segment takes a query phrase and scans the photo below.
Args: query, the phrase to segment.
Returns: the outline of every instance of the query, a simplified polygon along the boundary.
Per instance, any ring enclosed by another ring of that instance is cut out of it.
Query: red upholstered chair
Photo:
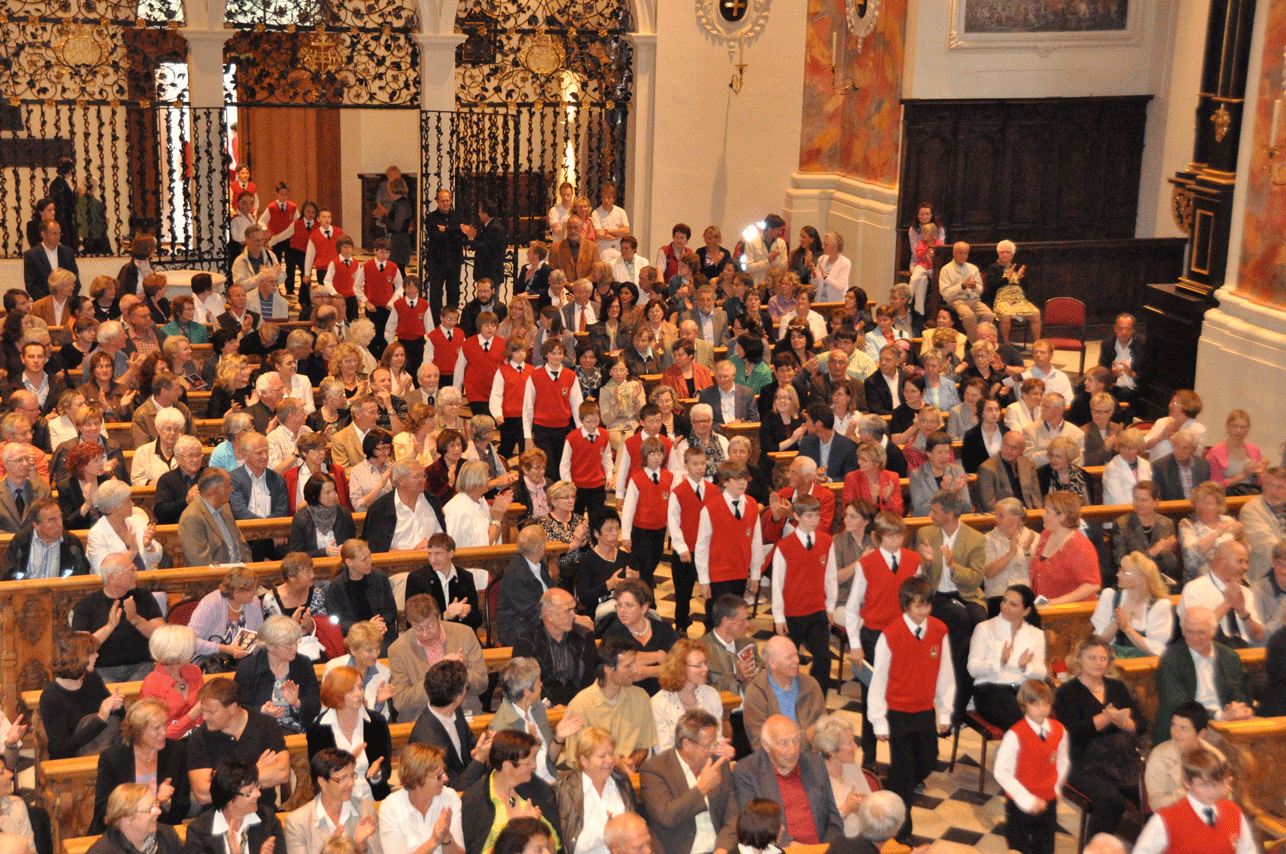
[[[982,741],[979,769],[978,793],[983,795],[987,770],[986,766],[988,745],[992,741],[1000,741],[1004,735],[1004,731],[986,721],[974,711],[970,710],[965,713],[958,723],[953,726],[953,741],[951,758],[948,773],[953,773],[957,755],[961,728],[966,727],[978,733]]]
[[[1070,297],[1055,297],[1047,300],[1044,310],[1044,319],[1043,336],[1050,341],[1056,351],[1062,350],[1080,353],[1079,373],[1084,374],[1085,355],[1086,349],[1084,344],[1086,316],[1084,302]],[[1056,328],[1065,334],[1074,330],[1076,337],[1061,337],[1053,332]]]
[[[200,603],[201,599],[197,598],[183,601],[173,607],[169,612],[166,618],[166,623],[177,625],[188,625],[192,614]]]

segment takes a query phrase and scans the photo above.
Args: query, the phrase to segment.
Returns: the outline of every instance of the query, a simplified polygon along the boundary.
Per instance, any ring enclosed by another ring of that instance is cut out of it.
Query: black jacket
[[[466,852],[481,852],[495,820],[495,807],[491,798],[491,775],[487,774],[470,786],[461,794],[461,811],[464,848]],[[538,807],[544,820],[557,831],[560,827],[558,805],[553,788],[538,777],[533,777],[529,782],[515,786],[515,793]],[[564,850],[560,842],[557,854],[561,854]],[[211,852],[211,854],[223,854],[223,852]]]
[[[542,580],[546,589],[555,586],[546,565],[542,563],[540,581],[532,573],[526,558],[517,553],[511,560],[502,577],[497,608],[496,632],[501,645],[512,645],[517,637],[530,629],[540,627],[541,623],[538,614],[539,600],[543,593],[541,585]]]
[[[409,739],[409,743],[416,744],[422,743],[439,747],[444,753],[444,766],[448,776],[448,786],[461,792],[486,775],[487,766],[471,756],[477,742],[461,707],[455,711],[454,725],[461,749],[458,753],[444,726],[435,714],[427,706],[417,718]]]
[[[368,508],[363,529],[363,537],[368,543],[372,553],[389,552],[396,526],[397,518],[394,502],[396,490],[391,490],[371,504]],[[441,530],[446,531],[446,525],[441,503],[437,498],[426,492],[425,497],[436,516]]]
[[[469,338],[479,334],[477,319],[484,309],[482,304],[475,298],[466,303],[461,312],[459,326]],[[507,307],[496,297],[493,301],[494,305],[487,309],[496,315],[497,322],[502,322],[507,316]],[[499,282],[498,278],[492,282]]]
[[[110,794],[119,784],[135,782],[135,761],[133,745],[117,742],[100,753],[97,769],[93,817],[89,830],[90,834],[102,833],[107,829],[103,823]],[[159,751],[157,761],[157,784],[169,780],[175,791],[169,803],[158,819],[162,824],[175,825],[181,824],[186,820],[190,803],[190,792],[187,768],[187,742],[181,740],[167,739],[165,746]]]
[[[425,215],[424,239],[430,261],[453,263],[457,269],[463,260],[463,249],[465,238],[460,226],[464,221],[458,210],[443,211],[436,209]]]
[[[31,542],[34,535],[33,527],[29,524],[24,526],[13,537],[4,554],[0,576],[6,581],[16,580],[21,577],[19,573],[25,574],[31,550]],[[60,545],[60,555],[59,560],[60,570],[59,577],[69,574],[74,575],[89,575],[89,565],[85,551],[78,538],[73,534],[64,532]]]
[[[288,552],[304,552],[313,557],[326,557],[326,550],[316,548],[316,525],[306,505],[298,509],[293,518],[289,535]],[[337,505],[337,511],[333,529],[336,545],[341,545],[348,540],[356,537],[356,528],[351,514],[345,507]]]
[[[555,679],[552,652],[552,640],[545,629],[543,623],[538,623],[535,627],[521,634],[513,642],[513,657],[527,657],[535,659],[540,665],[542,674],[543,697],[555,705],[566,705],[578,693],[593,683],[596,677],[597,653],[594,638],[590,631],[575,624],[567,639],[570,654],[576,668],[576,675],[570,680]]]
[[[216,810],[208,808],[188,824],[183,854],[226,854],[226,841],[223,834],[215,834],[211,831]],[[275,839],[274,852],[286,852],[286,846],[283,828],[275,813],[273,806],[262,799],[256,811],[260,821],[247,830],[247,847],[252,854],[258,854],[266,840],[271,837]]]
[[[188,493],[191,487],[195,485],[200,475],[204,470],[204,466],[194,477],[188,477],[180,468],[176,468],[162,475],[157,481],[154,494],[153,509],[157,524],[177,524],[188,502]]]
[[[365,752],[369,768],[380,758],[384,760],[380,766],[381,777],[379,781],[370,781],[373,799],[380,802],[389,795],[391,788],[389,782],[393,762],[391,737],[389,727],[383,716],[368,709],[363,725]],[[306,731],[307,750],[310,759],[322,750],[336,747],[333,729],[328,724],[314,723]]]
[[[391,584],[386,575],[376,569],[367,576],[369,580],[366,587],[367,599],[372,613],[383,618],[386,628],[382,644],[382,655],[387,655],[388,647],[398,635],[398,614]],[[358,620],[352,605],[353,586],[347,571],[341,571],[328,585],[326,591],[326,612],[339,620],[342,633],[347,635],[349,628]],[[388,549],[377,549],[370,543],[371,552],[382,552]],[[309,664],[309,673],[314,673]]]
[[[867,407],[872,414],[885,415],[891,415],[895,408],[892,394],[882,374],[877,371],[864,381],[864,390]],[[900,376],[898,382],[900,387],[904,378]]]
[[[430,566],[425,566],[408,574],[405,595],[406,599],[418,594],[429,594],[438,604],[440,611],[444,612],[449,604],[456,599],[464,599],[471,607],[469,614],[463,618],[455,621],[464,624],[476,631],[483,623],[483,614],[479,604],[479,598],[475,582],[471,573],[457,567],[454,576],[448,584],[448,589],[444,591],[438,573]]]
[[[504,262],[507,243],[504,227],[498,219],[493,218],[485,225],[479,225],[476,236],[472,243],[474,251],[474,262],[473,279],[488,278],[492,281],[494,289],[499,291],[504,281]]]
[[[241,691],[241,704],[243,708],[258,710],[267,702],[272,700],[275,677],[270,667],[267,649],[261,649],[242,660],[236,669],[235,680]],[[305,656],[296,654],[289,667],[288,678],[296,683],[299,689],[300,707],[294,718],[306,728],[317,718],[320,711],[320,688],[312,661]]]
[[[24,278],[25,288],[33,301],[50,295],[48,277],[53,272],[43,246],[41,243],[24,253]],[[79,292],[79,269],[72,249],[68,246],[60,243],[57,249],[58,268],[71,271],[77,278],[76,292]]]
[[[515,282],[514,289],[515,294],[525,293],[537,298],[547,293],[549,276],[551,269],[548,264],[544,264],[533,274],[530,286],[525,282],[529,265],[523,265]]]

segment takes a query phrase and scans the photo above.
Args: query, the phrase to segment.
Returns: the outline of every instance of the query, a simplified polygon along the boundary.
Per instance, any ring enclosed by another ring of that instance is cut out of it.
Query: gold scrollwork
[[[1181,186],[1175,186],[1172,191],[1171,208],[1175,223],[1183,234],[1191,236],[1194,213],[1194,205],[1192,192],[1189,188]]]
[[[1231,115],[1223,104],[1220,104],[1219,108],[1210,116],[1215,128],[1215,136],[1216,142],[1222,142],[1226,136],[1232,120]]]

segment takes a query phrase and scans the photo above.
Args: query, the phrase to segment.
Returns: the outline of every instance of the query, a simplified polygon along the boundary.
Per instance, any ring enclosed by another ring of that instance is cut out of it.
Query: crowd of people
[[[1286,472],[1248,441],[1249,415],[1234,410],[1219,443],[1199,421],[1201,398],[1183,390],[1147,431],[1131,426],[1149,376],[1142,336],[1124,313],[1079,384],[1055,367],[1007,240],[983,277],[962,243],[933,279],[931,247],[945,235],[926,205],[909,235],[918,269],[871,312],[836,234],[805,227],[789,251],[780,215],[730,252],[712,225],[695,253],[682,223],[648,263],[609,184],[595,210],[567,184],[548,216],[552,243],[532,242],[513,282],[486,276],[498,221],[484,202],[478,228],[459,217],[441,190],[418,278],[383,237],[369,261],[315,203],[296,209],[284,185],[265,210],[244,181],[234,200],[242,222],[223,295],[203,275],[171,303],[144,236],[118,278],[99,277],[81,298],[73,272],[55,266],[40,288],[7,291],[0,347],[9,381],[0,432],[0,529],[13,536],[2,565],[5,580],[97,573],[103,586],[76,605],[39,706],[49,757],[101,755],[94,823],[101,854],[179,845],[164,828],[190,820],[185,847],[251,851],[278,836],[291,854],[375,846],[399,852],[630,851],[641,833],[672,854],[700,854],[789,843],[910,841],[912,795],[936,765],[937,741],[971,710],[1005,734],[994,772],[1008,796],[1006,835],[1016,851],[1052,851],[1057,795],[1069,785],[1092,801],[1091,832],[1113,834],[1143,775],[1162,828],[1149,825],[1139,843],[1157,852],[1193,822],[1249,838],[1220,800],[1226,767],[1206,723],[1286,709]],[[169,623],[137,572],[170,564],[155,525],[176,523],[187,566],[233,565],[182,626]],[[523,506],[513,561],[495,584],[490,639],[513,650],[493,697],[478,637],[490,592],[456,561],[456,550],[500,545],[511,504]],[[1053,690],[1039,606],[1096,602],[1068,681]],[[286,733],[306,734],[316,799],[278,823],[276,790],[290,779]],[[1114,658],[1158,656],[1158,718],[1147,722],[1123,684],[1108,675]],[[834,626],[844,635],[865,708],[861,725],[827,711],[826,696],[849,672],[833,651]],[[207,388],[224,432],[207,461],[186,398]],[[428,562],[407,576],[403,608],[372,554],[424,551]],[[1252,695],[1235,649],[1268,646],[1268,683]],[[240,520],[291,518],[289,537],[246,539]],[[673,620],[656,612],[657,564],[668,562],[675,600]],[[244,561],[280,560],[281,580],[265,592]],[[1032,326],[1031,365],[1007,339],[1013,317]],[[476,296],[459,306],[460,262],[472,245]],[[411,743],[394,763],[388,722],[414,722]],[[134,449],[129,466],[104,425],[129,421]],[[871,792],[878,741],[888,741],[887,792]],[[1081,517],[1094,503],[1131,505],[1111,523]],[[749,626],[762,601],[773,635],[759,649]],[[1189,499],[1193,513],[1175,526],[1156,503]],[[138,680],[143,699],[127,708],[112,683]],[[305,328],[282,330],[297,285]],[[923,289],[939,287],[944,308],[926,323]],[[130,486],[155,485],[151,515],[132,501]],[[336,577],[319,584],[313,559],[339,558]],[[468,720],[493,706],[490,733],[475,738]],[[772,452],[797,451],[777,487]],[[962,519],[972,511],[995,514],[985,535]],[[1252,495],[1234,520],[1226,496]],[[199,365],[191,345],[209,342],[213,357]],[[406,185],[390,174],[391,205]],[[910,540],[907,517],[928,517]]]

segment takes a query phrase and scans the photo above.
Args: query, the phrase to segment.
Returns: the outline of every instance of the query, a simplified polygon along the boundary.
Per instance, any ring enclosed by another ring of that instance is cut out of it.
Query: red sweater
[[[641,431],[626,438],[624,444],[629,455],[630,467],[627,477],[642,469],[645,462],[641,457],[641,445],[644,439]],[[661,462],[664,468],[672,449],[672,440],[665,436],[659,436],[665,448],[665,459]]]
[[[723,494],[719,489],[712,485],[706,491],[705,507],[709,515],[713,533],[708,561],[708,576],[711,583],[748,579],[753,557],[754,528],[758,520],[758,504],[748,495],[742,496],[742,518],[737,520]]]
[[[699,531],[699,519],[703,501],[698,500],[689,480],[684,476],[676,487],[674,485],[672,492],[679,505],[680,517],[680,530],[689,551],[694,550]],[[718,492],[717,488],[712,484],[706,483],[703,489],[703,495],[708,496],[712,490]],[[673,540],[673,531],[670,536]]]
[[[1048,802],[1055,802],[1058,771],[1056,762],[1060,744],[1065,735],[1065,728],[1051,717],[1047,722],[1050,729],[1046,739],[1042,740],[1025,717],[1010,729],[1018,739],[1019,747],[1014,777],[1033,795]]]
[[[345,298],[354,296],[354,283],[358,265],[356,261],[351,258],[347,260],[337,257],[332,262],[331,267],[334,271],[334,276],[330,283],[337,293]]]
[[[441,378],[453,377],[459,354],[464,342],[465,336],[462,330],[458,326],[452,328],[449,340],[444,333],[442,327],[438,326],[429,333],[427,338],[434,348],[433,362],[439,368]],[[401,313],[399,309],[399,319]]]
[[[506,419],[522,419],[523,400],[528,379],[533,372],[529,365],[523,364],[521,370],[515,368],[511,361],[505,361],[498,369],[503,380],[501,415]]]
[[[571,450],[570,466],[572,482],[577,488],[592,489],[605,486],[606,478],[603,462],[603,456],[609,444],[608,432],[600,427],[595,432],[593,442],[588,438],[581,428],[568,433],[567,442]]]
[[[305,252],[311,237],[312,232],[316,227],[315,221],[310,225],[306,223],[304,219],[301,218],[294,221],[294,230],[289,242],[291,248],[300,252]]]
[[[384,308],[388,306],[393,297],[395,281],[399,271],[397,264],[391,261],[385,261],[384,270],[380,271],[378,263],[375,259],[369,259],[362,266],[364,280],[363,289],[366,300],[378,307]]]
[[[891,652],[886,694],[888,710],[906,713],[933,712],[939,666],[952,667],[951,660],[945,660],[943,642],[946,635],[946,626],[936,618],[928,617],[924,624],[925,631],[923,639],[917,639],[904,619],[896,619],[885,628],[883,636]]]
[[[282,211],[279,201],[273,201],[267,206],[269,239],[287,229],[291,227],[295,219],[297,208],[294,202],[286,201],[286,211]],[[293,234],[291,243],[293,247]]]
[[[497,336],[492,337],[489,350],[483,350],[481,336],[475,335],[465,341],[462,347],[462,353],[465,359],[465,368],[463,378],[463,388],[466,400],[470,401],[489,400],[495,374],[504,360],[505,342]]]
[[[417,341],[425,337],[425,317],[428,311],[428,304],[426,300],[417,299],[413,308],[403,296],[394,301],[394,307],[397,313],[396,337],[401,340],[412,341]],[[450,370],[454,371],[454,360]]]
[[[315,223],[307,241],[314,246],[314,255],[313,264],[316,269],[325,270],[331,262],[338,258],[338,252],[335,243],[344,233],[340,228],[331,225],[331,238],[326,238],[321,227]]]
[[[813,550],[807,550],[798,530],[780,541],[776,547],[785,560],[787,575],[783,578],[782,601],[785,617],[800,617],[826,611],[825,575],[832,538],[819,530],[813,533]]]
[[[835,494],[828,489],[820,486],[814,486],[809,494],[819,499],[821,505],[817,531],[828,534],[833,530],[835,510]],[[776,542],[782,538],[785,527],[790,517],[786,516],[779,520],[773,520],[770,508],[765,508],[763,516],[763,537],[766,542]],[[796,494],[794,488],[788,486],[779,491],[778,495],[788,503],[794,500]]]
[[[652,531],[666,529],[668,502],[674,477],[673,472],[663,469],[659,472],[659,483],[654,483],[648,473],[641,468],[629,478],[639,493],[633,519],[633,527]],[[694,527],[693,535],[695,539],[696,532]],[[695,502],[695,496],[691,499]]]
[[[530,381],[535,389],[535,404],[533,414],[533,424],[549,428],[566,428],[572,421],[570,402],[571,389],[576,380],[574,371],[566,368],[560,369],[556,381],[551,378],[547,370],[543,368],[533,372]]]
[[[1241,811],[1234,802],[1224,799],[1216,803],[1216,822],[1214,827],[1210,827],[1203,818],[1195,812],[1188,798],[1184,798],[1158,812],[1165,826],[1168,843],[1167,854],[1234,854],[1241,830]]]
[[[864,576],[866,584],[865,593],[860,610],[863,626],[880,632],[902,615],[899,597],[900,585],[907,579],[914,576],[919,571],[920,559],[917,552],[904,548],[899,551],[897,574],[892,573],[881,552],[877,549],[860,560],[858,569]]]

